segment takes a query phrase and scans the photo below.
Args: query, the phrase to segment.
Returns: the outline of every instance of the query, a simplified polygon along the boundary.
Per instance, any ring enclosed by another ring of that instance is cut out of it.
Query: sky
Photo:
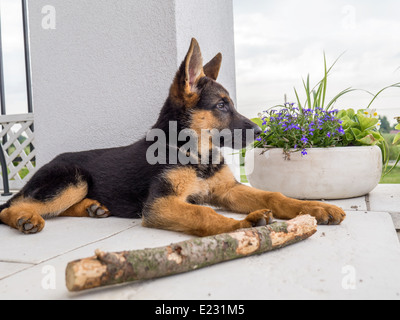
[[[301,91],[303,78],[310,74],[311,84],[315,84],[323,77],[323,53],[325,52],[329,65],[344,53],[332,71],[328,86],[328,98],[349,87],[366,90],[376,93],[382,88],[400,81],[400,0],[233,0],[234,6],[237,90],[238,110],[249,117],[254,117],[260,112],[283,102],[286,93],[290,102],[295,100],[293,87]],[[25,82],[21,11],[20,0],[0,0],[2,15],[2,35],[7,114],[27,113]],[[372,105],[380,114],[388,116],[393,124],[393,116],[400,116],[400,89],[389,89]],[[365,108],[370,100],[370,96],[361,90],[346,96],[337,103],[336,108]]]
[[[324,70],[323,55],[325,51],[328,64],[332,64],[340,55],[344,53],[335,66],[328,81],[328,97],[332,98],[342,90],[350,87],[376,93],[384,87],[400,82],[400,1],[396,0],[334,0],[233,0],[234,8],[237,88],[237,101],[239,111],[249,117],[254,117],[260,112],[283,102],[286,93],[290,102],[295,102],[294,87],[301,93],[303,89],[302,80],[310,74],[311,83],[316,84],[322,79]],[[400,116],[400,88],[387,90],[372,106],[382,115],[387,115],[394,124],[394,116]],[[371,96],[363,91],[356,91],[340,99],[335,107],[362,109],[368,106]],[[305,101],[305,95],[301,95],[301,100]]]
[[[25,70],[24,49],[21,1],[13,0],[0,0],[1,10],[2,43],[3,51],[3,61],[4,69],[6,108],[7,114],[12,114],[27,113],[27,104],[26,89]]]

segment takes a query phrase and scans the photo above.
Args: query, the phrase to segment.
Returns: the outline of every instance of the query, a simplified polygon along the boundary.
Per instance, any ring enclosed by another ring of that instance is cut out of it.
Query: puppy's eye
[[[225,111],[227,111],[227,107],[225,103],[223,102],[221,102],[217,104],[217,108],[220,110]]]

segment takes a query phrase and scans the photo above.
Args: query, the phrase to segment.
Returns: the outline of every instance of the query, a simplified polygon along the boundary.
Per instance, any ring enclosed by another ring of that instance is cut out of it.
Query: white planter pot
[[[367,194],[379,184],[382,172],[382,155],[379,146],[372,147],[355,147],[319,148],[307,149],[308,155],[302,157],[301,152],[291,153],[290,160],[284,160],[283,149],[271,149],[263,153],[264,149],[253,149],[246,152],[245,167],[247,176],[250,184],[254,187],[265,191],[280,192],[291,198],[314,200],[321,199],[342,199],[362,196]]]

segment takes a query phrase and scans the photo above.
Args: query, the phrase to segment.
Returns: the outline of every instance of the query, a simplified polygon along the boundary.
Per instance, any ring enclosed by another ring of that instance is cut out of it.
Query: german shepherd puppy
[[[211,129],[229,129],[234,139],[233,131],[253,129],[253,140],[261,133],[261,129],[236,111],[227,90],[216,81],[220,69],[222,58],[220,53],[204,66],[200,49],[196,40],[192,39],[189,50],[174,79],[167,99],[153,128],[166,132],[168,146],[179,151],[184,142],[169,142],[170,121],[176,122],[176,130],[190,129],[200,135],[202,131],[210,134],[199,137],[197,151],[191,155],[196,161],[185,164],[180,163],[150,164],[146,157],[147,152],[154,143],[144,138],[127,147],[62,154],[40,169],[18,194],[1,207],[0,221],[26,234],[41,232],[45,224],[44,218],[60,216],[104,218],[111,215],[126,218],[142,218],[142,226],[177,231],[198,236],[208,236],[270,223],[272,216],[281,219],[290,219],[302,214],[309,214],[315,217],[320,224],[340,224],[345,218],[344,211],[335,206],[324,203],[290,199],[279,193],[261,191],[238,183],[211,140]],[[248,216],[240,221],[219,215],[210,207],[200,205],[209,204]],[[207,161],[211,154],[218,157],[218,162]],[[170,151],[168,147],[165,155],[168,160]],[[245,141],[239,143],[240,147],[244,147]]]

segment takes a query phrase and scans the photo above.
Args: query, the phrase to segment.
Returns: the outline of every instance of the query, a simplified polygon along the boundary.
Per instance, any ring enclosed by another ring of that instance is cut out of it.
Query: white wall
[[[169,87],[177,69],[188,49],[191,37],[196,36],[203,50],[205,60],[212,58],[219,50],[225,55],[220,79],[235,98],[235,81],[232,0],[203,0],[199,3],[195,1],[179,0],[28,0],[32,69],[33,98],[35,118],[35,129],[38,166],[42,165],[58,154],[64,152],[128,145],[144,135],[155,121],[168,93]],[[56,11],[56,29],[43,29],[42,22],[48,13],[42,13],[43,6],[53,6]]]
[[[232,0],[176,0],[177,51],[178,55],[178,60],[182,61],[186,55],[191,38],[194,37],[199,41],[205,64],[219,52],[223,53],[223,61],[221,71],[218,80],[229,92],[235,103],[236,101],[235,51],[234,40],[233,5]]]

